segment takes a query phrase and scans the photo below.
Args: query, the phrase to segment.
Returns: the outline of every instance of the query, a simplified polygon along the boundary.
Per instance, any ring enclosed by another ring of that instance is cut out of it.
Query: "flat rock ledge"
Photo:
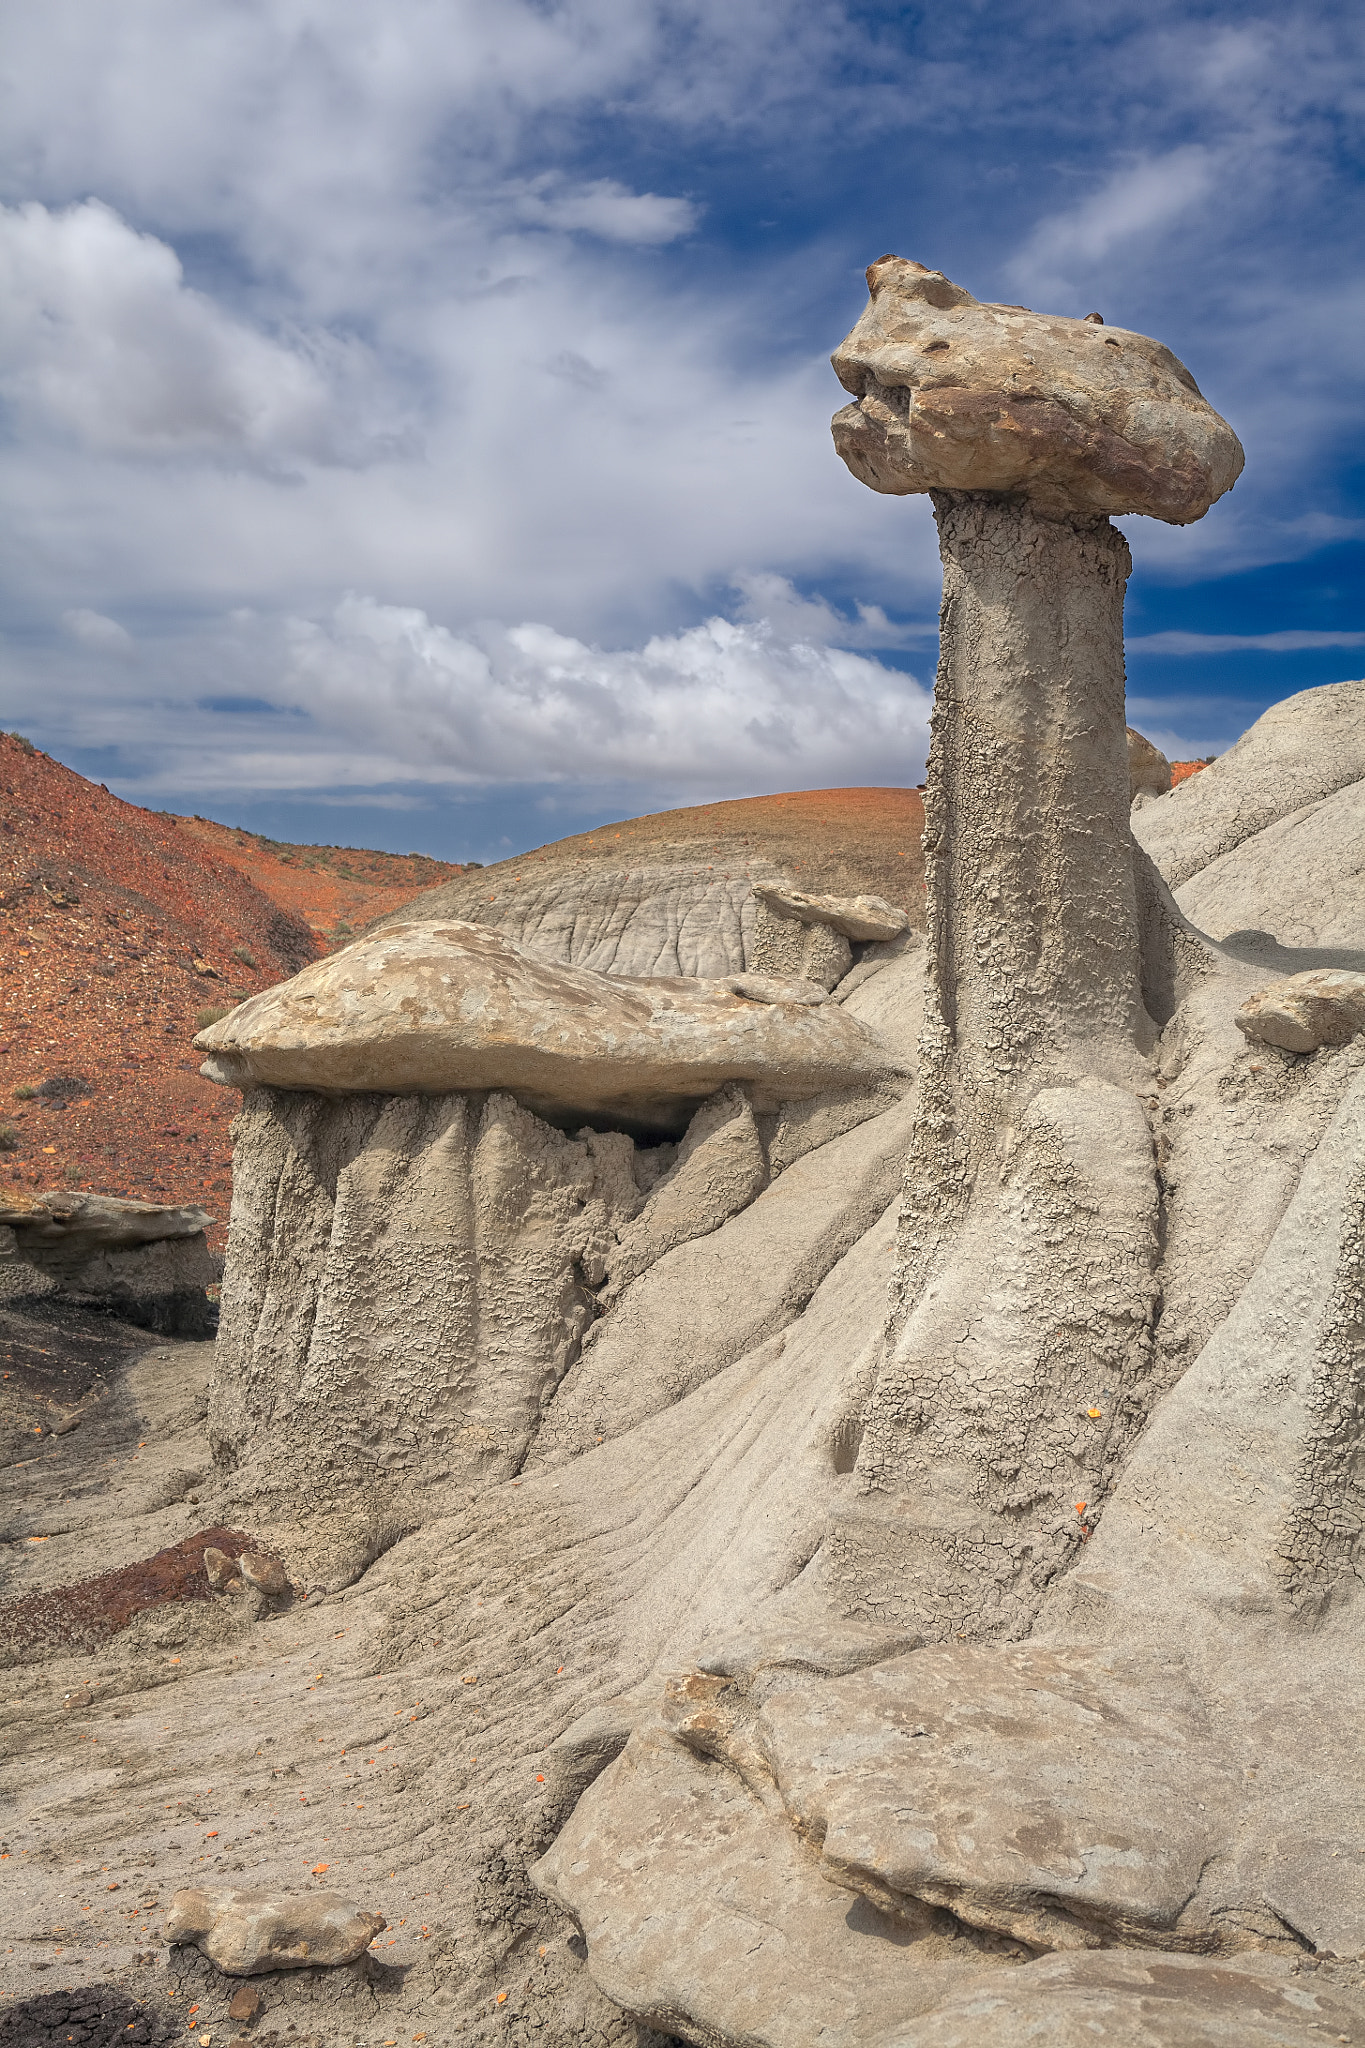
[[[752,886],[755,897],[778,915],[811,925],[823,925],[856,943],[887,942],[910,928],[909,914],[879,896],[865,895],[849,898],[826,895],[812,895],[778,883],[757,882]]]
[[[503,1090],[550,1122],[607,1121],[647,1131],[678,1132],[697,1105],[731,1081],[747,1084],[753,1109],[761,1112],[835,1089],[875,1086],[902,1070],[882,1042],[838,1005],[812,1003],[807,988],[788,999],[774,980],[757,1001],[719,982],[618,977],[538,960],[496,932],[461,922],[411,923],[372,934],[242,1005],[196,1038],[208,1078],[245,1089],[257,1085],[327,1093],[438,1094]]]
[[[193,1237],[204,1232],[214,1219],[201,1207],[152,1204],[129,1198],[56,1190],[30,1196],[8,1189],[0,1201],[0,1225],[13,1231],[19,1255],[28,1257],[34,1250],[85,1254],[99,1250],[122,1250],[169,1239]]]

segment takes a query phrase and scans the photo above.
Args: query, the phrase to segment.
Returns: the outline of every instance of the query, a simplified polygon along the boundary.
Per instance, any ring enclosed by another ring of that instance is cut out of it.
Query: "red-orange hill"
[[[201,1202],[224,1224],[230,1192],[230,1124],[238,1098],[201,1078],[190,1042],[201,1017],[292,974],[346,933],[346,912],[360,923],[459,869],[430,860],[285,846],[127,804],[11,735],[0,735],[0,1188],[75,1187],[169,1202]]]

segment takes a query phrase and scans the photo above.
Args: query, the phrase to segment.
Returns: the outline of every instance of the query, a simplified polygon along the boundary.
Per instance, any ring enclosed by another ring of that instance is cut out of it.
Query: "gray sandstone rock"
[[[845,2048],[882,2039],[951,1991],[964,1962],[974,1972],[988,1961],[965,1933],[908,1923],[823,1880],[813,1849],[788,1827],[773,1828],[753,1792],[725,1767],[701,1761],[663,1730],[635,1735],[610,1774],[611,1796],[582,1803],[534,1873],[535,1881],[581,1923],[598,1984],[624,2009],[662,2031],[682,2030],[686,2039],[763,2044],[763,2048]]]
[[[1270,708],[1229,751],[1162,801],[1135,814],[1135,833],[1174,886],[1181,909],[1238,957],[1284,975],[1319,968],[1365,969],[1365,748],[1365,683],[1354,680],[1305,691]]]
[[[470,925],[409,924],[363,938],[241,1006],[194,1041],[209,1055],[203,1071],[229,1085],[438,1096],[454,1091],[512,1090],[527,1106],[558,1121],[613,1119],[645,1130],[680,1131],[694,1107],[730,1080],[748,1083],[756,1109],[858,1082],[876,1084],[895,1069],[882,1046],[836,1006],[745,1000],[722,985],[678,980],[635,981],[539,962],[496,934]]]
[[[963,1923],[1046,1949],[1086,1948],[1116,1937],[1177,1949],[1208,1946],[1208,1930],[1181,1924],[1212,1847],[1222,1844],[1241,1788],[1240,1771],[1180,1664],[1062,1645],[960,1644],[930,1647],[857,1673],[776,1692],[761,1710],[757,1738],[799,1833],[819,1844],[824,1874],[885,1904],[910,1901],[949,1909]]]
[[[1169,792],[1172,786],[1171,765],[1166,756],[1140,732],[1129,726],[1126,731],[1131,795],[1134,800],[1140,797],[1149,800]]]
[[[641,1213],[620,1231],[618,1245],[607,1254],[608,1300],[675,1246],[707,1234],[749,1205],[768,1181],[768,1164],[748,1100],[735,1084],[728,1085],[695,1113],[669,1170],[654,1187]]]
[[[388,1923],[380,1914],[360,1910],[339,1894],[323,1892],[291,1896],[268,1891],[214,1886],[177,1891],[165,1922],[165,1939],[172,1944],[194,1943],[221,1970],[230,1975],[252,1975],[284,1969],[342,1965],[357,1960]]]
[[[338,1493],[358,1476],[429,1473],[484,1480],[514,1472],[555,1388],[575,1357],[594,1312],[588,1267],[603,1271],[618,1229],[641,1205],[631,1170],[632,1141],[618,1133],[566,1137],[507,1096],[324,1096],[260,1089],[247,1096],[238,1122],[231,1260],[225,1277],[209,1424],[217,1455],[235,1465],[253,1453],[268,1459],[273,1483],[286,1488],[305,1472],[331,1471]]]
[[[908,914],[878,897],[840,898],[828,895],[814,896],[776,883],[754,883],[754,893],[762,903],[779,915],[807,925],[823,925],[854,942],[889,941],[908,929],[910,922]]]
[[[620,1293],[606,1318],[594,1324],[540,1423],[527,1468],[556,1464],[624,1434],[683,1399],[713,1376],[781,1333],[799,1317],[821,1283],[881,1215],[895,1192],[915,1109],[909,1099],[812,1151],[784,1171],[747,1207],[712,1232],[673,1249]]]
[[[1197,520],[1236,481],[1245,461],[1239,441],[1203,398],[1188,371],[1164,346],[1141,335],[1080,320],[1038,315],[1018,306],[982,304],[938,271],[889,255],[868,267],[869,307],[832,358],[837,376],[856,401],[834,417],[835,447],[856,476],[875,490],[895,494],[932,491],[1023,493],[1035,509],[1055,515],[1145,513],[1178,525]]]
[[[215,1319],[205,1291],[222,1275],[222,1261],[208,1249],[205,1231],[214,1219],[200,1207],[150,1204],[127,1198],[59,1191],[26,1198],[11,1190],[0,1205],[0,1226],[12,1232],[12,1254],[28,1264],[66,1300],[166,1334],[200,1338],[211,1334]]]
[[[756,891],[752,935],[745,948],[754,970],[766,976],[785,977],[814,984],[828,991],[844,978],[853,962],[850,942],[844,932],[822,919],[807,919],[777,908]]]
[[[1248,1039],[1295,1053],[1307,1053],[1325,1046],[1342,1046],[1365,1029],[1365,974],[1323,968],[1290,977],[1247,998],[1233,1020]]]

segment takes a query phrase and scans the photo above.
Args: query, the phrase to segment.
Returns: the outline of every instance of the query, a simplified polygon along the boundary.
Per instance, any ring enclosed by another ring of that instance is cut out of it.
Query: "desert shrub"
[[[243,946],[232,949],[231,958],[252,969],[256,968],[258,964],[256,956],[248,947]]]
[[[199,1010],[195,1017],[195,1031],[203,1031],[231,1014],[231,1006],[227,1007],[210,1007]]]
[[[0,1127],[0,1154],[9,1154],[15,1152],[20,1146],[20,1136],[11,1126]]]
[[[13,1091],[15,1099],[22,1101],[34,1100],[38,1095],[38,1088],[33,1085],[24,1084],[17,1087]]]
[[[57,1075],[45,1079],[36,1091],[38,1095],[48,1101],[69,1101],[89,1096],[94,1092],[92,1084],[82,1077],[71,1075]]]
[[[6,735],[16,742],[23,752],[33,755],[37,750],[33,743],[24,736],[16,731],[11,730]]]

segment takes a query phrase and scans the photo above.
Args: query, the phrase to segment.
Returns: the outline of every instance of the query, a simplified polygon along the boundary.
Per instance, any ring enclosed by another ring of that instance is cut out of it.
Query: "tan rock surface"
[[[1168,793],[1172,786],[1171,762],[1153,743],[1130,725],[1127,729],[1127,743],[1131,793],[1134,799],[1141,795],[1146,799]]]
[[[230,1085],[394,1094],[503,1090],[552,1120],[606,1118],[660,1131],[681,1130],[695,1105],[732,1080],[749,1084],[754,1108],[767,1109],[835,1087],[877,1083],[897,1066],[877,1040],[836,1005],[750,1001],[717,984],[674,979],[636,980],[547,965],[495,933],[468,924],[411,923],[370,935],[239,1008],[197,1037],[209,1076]]]
[[[380,1914],[360,1910],[341,1895],[326,1892],[291,1896],[269,1891],[213,1886],[177,1891],[165,1923],[165,1938],[172,1943],[195,1943],[225,1974],[252,1975],[284,1969],[339,1965],[355,1961],[388,1923]]]
[[[1144,513],[1178,525],[1197,520],[1236,481],[1245,460],[1236,435],[1204,400],[1190,374],[1169,349],[1142,335],[1081,320],[1039,315],[1021,307],[981,303],[938,271],[889,255],[868,267],[871,304],[832,358],[837,376],[856,401],[834,416],[835,447],[857,477],[876,491],[898,495],[939,490],[1023,493],[1040,513]]]
[[[1324,2041],[1358,2041],[1365,2011],[1359,1992],[1286,1959],[1262,1957],[1216,1960],[1108,1949],[1098,1953],[1051,1957],[962,1987],[932,2013],[888,2032],[877,2048],[1043,2048],[1095,2048],[1096,2042],[1120,2048],[1315,2048]]]
[[[1365,1029],[1365,974],[1339,969],[1318,969],[1294,975],[1250,996],[1236,1013],[1235,1024],[1249,1040],[1296,1053],[1307,1053],[1324,1046],[1342,1046]]]

